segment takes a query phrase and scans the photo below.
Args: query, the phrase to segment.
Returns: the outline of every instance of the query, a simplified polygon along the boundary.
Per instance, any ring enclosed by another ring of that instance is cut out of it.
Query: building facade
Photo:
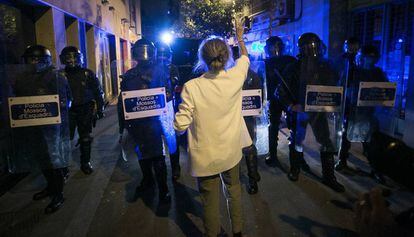
[[[414,136],[412,132],[414,128],[414,47],[411,47],[414,43],[413,33],[414,29],[414,1],[408,0],[271,0],[252,0],[251,12],[253,25],[252,29],[246,36],[248,43],[249,50],[256,58],[260,59],[264,57],[264,45],[267,38],[274,35],[281,37],[286,43],[287,52],[293,56],[298,53],[297,44],[298,37],[305,32],[317,33],[327,46],[328,51],[326,56],[332,59],[339,57],[342,51],[343,43],[347,37],[357,37],[364,44],[374,44],[381,53],[381,58],[377,66],[381,67],[391,82],[397,83],[397,95],[395,107],[387,112],[382,113],[380,120],[382,130],[392,136],[400,139],[414,149]]]
[[[106,99],[110,100],[117,96],[119,88],[119,76],[131,66],[131,56],[130,49],[132,44],[141,37],[141,27],[140,0],[82,0],[76,1],[54,0],[6,0],[0,2],[0,17],[6,37],[2,41],[4,49],[4,57],[7,63],[21,63],[21,56],[27,46],[34,44],[42,44],[51,50],[53,63],[60,68],[59,55],[62,49],[67,46],[76,46],[83,52],[86,65],[96,73],[103,86]]]

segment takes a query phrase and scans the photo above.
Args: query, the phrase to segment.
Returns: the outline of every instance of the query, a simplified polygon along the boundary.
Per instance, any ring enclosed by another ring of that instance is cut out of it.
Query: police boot
[[[139,186],[137,186],[136,191],[137,192],[142,192],[147,190],[153,187],[154,185],[153,175],[152,170],[152,160],[150,159],[141,159],[143,160],[139,160],[140,167],[143,175],[142,180]]]
[[[175,153],[171,154],[170,155],[170,161],[172,172],[172,179],[174,182],[178,180],[180,177],[180,172],[181,170],[179,162],[180,154],[179,150],[178,149]]]
[[[49,169],[45,169],[47,170],[42,170],[42,174],[43,174],[47,182],[47,187],[41,191],[34,194],[33,196],[33,200],[35,200],[35,201],[43,199],[49,196],[51,191],[50,191],[52,187],[51,188],[51,184],[53,181],[53,170]]]
[[[322,179],[322,183],[323,183],[332,189],[337,192],[344,192],[345,190],[344,186],[337,182],[334,172],[334,158],[333,153],[329,152],[322,152],[320,153],[322,168],[322,175],[323,175]]]
[[[80,159],[81,166],[80,168],[83,173],[87,175],[89,175],[93,172],[93,168],[90,162],[91,156],[91,147],[92,141],[90,137],[89,139],[83,138],[86,140],[81,140],[80,145],[80,150],[81,154]]]
[[[245,158],[248,173],[249,181],[248,186],[248,190],[247,190],[249,194],[256,194],[258,191],[258,187],[257,182],[260,181],[260,174],[258,173],[257,160],[257,150],[255,146],[256,145],[251,145],[251,146],[243,148],[243,154]]]
[[[167,170],[164,156],[162,156],[153,159],[153,166],[156,177],[157,182],[159,191],[159,202],[162,203],[169,202],[171,201],[171,197],[168,189],[167,182]]]
[[[301,154],[303,157],[303,153],[297,152],[293,147],[289,147],[289,154],[290,170],[287,176],[288,176],[289,180],[294,181],[294,182],[298,180],[300,171],[300,159],[299,161]]]
[[[61,169],[54,169],[53,172],[53,180],[51,184],[51,201],[47,206],[45,210],[45,214],[50,214],[56,212],[62,206],[64,202],[63,191],[64,181],[64,177],[63,170]]]

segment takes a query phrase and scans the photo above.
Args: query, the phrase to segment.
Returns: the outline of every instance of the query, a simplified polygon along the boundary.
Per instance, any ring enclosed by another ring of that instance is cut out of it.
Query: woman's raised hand
[[[244,29],[244,25],[245,19],[244,17],[239,15],[240,16],[235,16],[234,21],[236,33],[236,37],[238,42],[243,41]]]

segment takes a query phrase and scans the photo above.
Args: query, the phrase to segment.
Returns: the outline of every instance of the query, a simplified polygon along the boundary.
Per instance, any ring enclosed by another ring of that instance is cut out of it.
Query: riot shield
[[[6,65],[5,70],[5,76],[1,77],[3,112],[8,113],[5,117],[5,124],[8,131],[8,148],[7,152],[8,168],[12,173],[28,172],[34,169],[54,169],[67,167],[71,154],[69,134],[68,110],[70,105],[71,92],[64,74],[52,68],[43,69],[41,72],[32,65]]]
[[[174,109],[174,100],[173,79],[171,73],[170,68],[167,64],[162,61],[156,66],[155,76],[154,80],[155,78],[160,87],[164,87],[166,89],[167,103],[167,113],[161,114],[160,119],[162,124],[164,141],[168,148],[168,153],[171,154],[175,153],[177,150],[177,141],[173,124],[175,112]]]
[[[313,62],[309,62],[302,60],[295,65],[297,66],[292,73],[297,74],[299,81],[298,88],[290,88],[290,90],[295,92],[296,105],[291,105],[293,121],[291,143],[297,152],[304,152],[311,153],[319,151],[321,154],[333,154],[338,152],[341,140],[342,118],[342,109],[343,87],[337,86],[339,81],[338,75],[334,69],[325,61]],[[291,78],[286,80],[293,80]]]
[[[265,66],[263,61],[251,61],[250,67],[247,78],[243,87],[243,115],[250,135],[257,149],[259,155],[266,155],[269,153],[268,134],[269,121],[268,120],[268,108],[266,94],[266,81]]]
[[[347,103],[350,108],[346,112],[348,113],[345,115],[346,121],[345,126],[347,138],[350,142],[369,142],[373,133],[379,129],[379,118],[382,113],[387,112],[388,109],[394,107],[396,92],[396,83],[385,82],[378,77],[368,78],[358,69],[355,74],[355,81],[349,91],[351,95],[349,104]]]

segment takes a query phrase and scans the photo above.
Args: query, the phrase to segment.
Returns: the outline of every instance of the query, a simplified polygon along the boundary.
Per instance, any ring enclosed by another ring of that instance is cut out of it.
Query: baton
[[[294,102],[296,103],[297,101],[296,97],[290,89],[288,85],[283,77],[280,73],[278,69],[274,69],[274,71],[276,74],[280,79],[284,86],[287,90],[289,95],[293,101]]]

